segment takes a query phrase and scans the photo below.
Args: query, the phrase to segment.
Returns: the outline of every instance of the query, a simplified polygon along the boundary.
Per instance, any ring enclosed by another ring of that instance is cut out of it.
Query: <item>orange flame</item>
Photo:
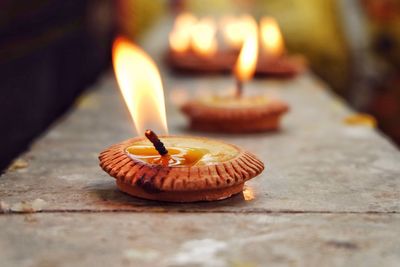
[[[185,52],[190,48],[191,32],[192,27],[196,24],[197,18],[190,13],[184,12],[177,16],[174,25],[173,29],[169,35],[169,43],[172,50],[178,52]]]
[[[216,26],[215,21],[211,18],[202,18],[192,29],[192,36],[191,42],[193,50],[200,55],[205,56],[210,56],[214,55],[217,50],[218,46],[216,38]]]
[[[249,80],[253,77],[255,70],[257,61],[258,51],[258,43],[257,24],[254,19],[252,19],[251,28],[249,28],[249,33],[248,33],[241,50],[238,58],[234,67],[234,73],[237,79],[243,82]]]
[[[260,22],[261,41],[263,48],[264,53],[270,56],[281,56],[284,52],[285,48],[283,38],[279,26],[277,22],[274,18],[268,17],[263,17]]]
[[[126,39],[122,37],[118,37],[114,42],[112,51],[113,55],[113,64],[116,77],[120,89],[124,99],[135,125],[136,130],[138,134],[144,134],[146,129],[152,129],[163,134],[168,134],[163,88],[160,75],[156,65],[153,61],[143,50]]]
[[[222,19],[221,24],[223,37],[225,42],[230,46],[234,48],[240,48],[242,45],[249,31],[253,26],[253,18],[249,15],[244,15],[238,18],[228,16]]]
[[[178,29],[183,27],[183,28],[187,26],[192,26],[195,22],[196,24],[197,19],[194,15],[188,12],[183,12],[178,15],[175,20],[174,27],[176,27]]]

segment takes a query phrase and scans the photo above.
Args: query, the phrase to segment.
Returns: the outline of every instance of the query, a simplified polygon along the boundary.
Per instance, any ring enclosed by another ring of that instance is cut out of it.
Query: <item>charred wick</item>
[[[238,79],[236,79],[236,97],[238,97],[238,98],[242,96],[243,92],[243,82]]]
[[[161,156],[164,156],[168,154],[168,151],[155,133],[151,130],[146,130],[145,133],[145,135],[148,139],[150,141]]]

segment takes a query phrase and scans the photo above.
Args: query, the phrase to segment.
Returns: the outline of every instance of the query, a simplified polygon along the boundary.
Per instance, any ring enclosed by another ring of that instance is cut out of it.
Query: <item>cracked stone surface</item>
[[[0,214],[0,251],[0,261],[6,266],[88,266],[133,265],[137,262],[142,266],[179,266],[266,266],[327,266],[396,266],[400,261],[399,220],[400,200],[400,152],[379,131],[365,126],[349,126],[342,121],[353,112],[310,72],[289,81],[255,80],[245,86],[245,94],[266,94],[280,97],[290,104],[291,112],[285,117],[281,132],[244,135],[232,135],[193,133],[186,129],[187,122],[174,103],[209,92],[229,91],[235,85],[231,77],[191,77],[171,75],[162,63],[160,47],[164,47],[167,33],[165,24],[156,28],[142,43],[160,67],[166,95],[170,134],[193,134],[211,137],[239,145],[257,155],[266,164],[266,170],[258,177],[247,183],[245,192],[227,200],[210,203],[178,204],[151,202],[130,197],[117,190],[114,180],[98,167],[97,154],[108,146],[136,135],[111,72],[107,73],[83,96],[77,101],[75,108],[56,123],[19,158],[18,165],[0,176]],[[15,214],[14,211],[22,212],[42,211],[41,214]]]

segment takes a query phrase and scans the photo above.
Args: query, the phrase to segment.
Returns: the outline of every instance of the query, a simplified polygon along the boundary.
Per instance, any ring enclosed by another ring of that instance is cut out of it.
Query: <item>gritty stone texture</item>
[[[36,214],[0,216],[0,228],[8,231],[0,231],[0,256],[3,266],[33,267],[40,266],[177,266],[211,266],[215,267],[260,266],[378,266],[392,267],[397,266],[400,259],[400,242],[398,238],[400,234],[400,216],[396,214],[372,214],[366,215],[350,214],[208,214],[142,213],[65,213],[61,214]]]
[[[160,65],[166,94],[170,134],[193,134],[211,137],[239,145],[258,156],[266,164],[266,170],[258,177],[247,183],[244,193],[226,200],[209,203],[179,204],[161,203],[137,199],[126,195],[117,190],[114,180],[99,168],[97,156],[106,147],[136,135],[111,72],[103,76],[93,88],[76,103],[76,107],[33,144],[30,150],[18,159],[25,165],[9,169],[0,178],[0,227],[0,255],[1,266],[93,266],[134,265],[138,262],[143,266],[181,266],[265,266],[265,262],[272,266],[395,266],[399,263],[400,187],[400,152],[379,132],[366,126],[349,126],[342,121],[353,112],[340,100],[328,92],[327,87],[309,73],[289,81],[257,80],[245,85],[245,94],[266,94],[279,96],[290,104],[291,112],[284,118],[281,132],[244,135],[232,135],[193,133],[186,130],[187,122],[173,103],[209,92],[217,93],[231,89],[234,83],[230,77],[174,77],[162,66],[160,45],[167,31],[159,26],[143,44]],[[14,214],[11,208],[22,203],[31,203],[39,198],[47,205],[40,205],[40,209],[28,209],[27,212],[43,212],[39,214]]]

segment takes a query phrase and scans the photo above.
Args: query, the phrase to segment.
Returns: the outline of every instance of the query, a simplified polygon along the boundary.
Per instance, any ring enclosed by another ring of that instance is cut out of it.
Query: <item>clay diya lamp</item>
[[[287,104],[280,100],[262,96],[243,97],[239,98],[226,96],[226,97],[215,96],[187,102],[182,108],[182,111],[190,118],[190,129],[197,131],[219,132],[232,133],[246,133],[272,131],[279,129],[281,118],[289,109]]]
[[[221,200],[242,192],[245,182],[261,173],[264,168],[263,163],[250,153],[230,144],[215,140],[197,137],[177,136],[161,136],[162,143],[153,132],[148,130],[146,134],[147,139],[143,137],[133,138],[112,146],[101,153],[99,157],[101,168],[116,179],[117,187],[122,191],[136,197],[153,200],[177,202],[188,202]]]
[[[217,28],[215,21],[211,18],[207,17],[200,19],[198,19],[189,13],[181,13],[176,19],[172,30],[169,35],[169,49],[167,53],[166,60],[167,64],[173,69],[178,71],[200,73],[211,73],[228,71],[230,66],[235,60],[235,55],[229,52],[219,50],[216,36]]]
[[[141,198],[160,201],[183,202],[206,201],[220,200],[242,192],[245,182],[261,173],[264,168],[264,164],[252,154],[241,149],[236,146],[221,141],[198,137],[163,135],[159,137],[151,130],[143,131],[149,126],[158,128],[167,133],[167,126],[163,92],[160,75],[154,62],[139,48],[123,38],[117,38],[113,47],[113,62],[118,84],[135,124],[138,133],[145,132],[145,136],[133,138],[114,145],[101,152],[99,158],[102,169],[116,179],[117,188],[130,195]]]
[[[288,105],[283,101],[262,96],[255,96],[249,97],[242,94],[243,82],[250,80],[254,73],[257,60],[258,43],[257,36],[257,30],[255,26],[253,34],[248,34],[240,53],[234,68],[234,72],[237,82],[236,91],[236,95],[223,97],[212,96],[190,101],[183,105],[181,110],[190,120],[190,127],[194,130],[234,133],[257,132],[275,130],[279,129],[281,116],[289,110]]]
[[[235,54],[228,52],[221,51],[217,51],[209,56],[200,56],[195,52],[191,49],[183,53],[177,53],[176,51],[170,50],[168,52],[165,60],[172,70],[176,71],[179,73],[205,74],[226,73],[230,71],[230,66],[234,63],[235,59]]]
[[[204,18],[199,20],[190,13],[182,13],[176,18],[174,26],[169,36],[169,48],[166,58],[167,63],[171,68],[180,72],[204,73],[227,72],[231,72],[245,38],[250,31],[254,20],[250,15],[243,15],[239,17],[225,17],[220,22],[221,33],[226,46],[225,49],[218,49],[216,37],[216,29],[215,22],[210,18]],[[286,78],[295,76],[306,70],[307,66],[307,62],[304,56],[300,55],[287,55],[282,35],[276,20],[270,17],[263,17],[260,22],[260,41],[262,49],[259,55],[256,67],[256,76],[270,76],[278,78]]]
[[[268,17],[263,17],[260,22],[260,34],[261,50],[256,69],[256,75],[261,76],[287,77],[291,77],[303,72],[306,68],[306,61],[304,57],[300,55],[290,55],[292,56],[286,55],[284,41],[279,26],[275,19]]]

